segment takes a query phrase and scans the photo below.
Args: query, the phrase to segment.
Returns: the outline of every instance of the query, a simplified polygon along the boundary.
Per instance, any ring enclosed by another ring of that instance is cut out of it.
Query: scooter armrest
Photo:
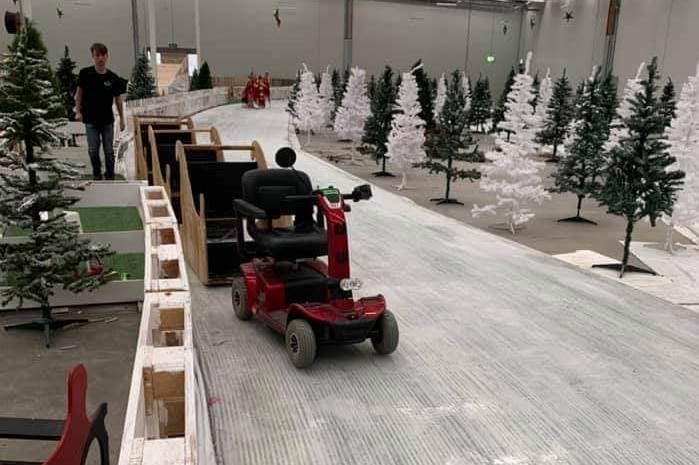
[[[267,215],[265,211],[256,206],[251,204],[243,199],[234,199],[233,204],[234,210],[241,215],[247,217],[258,219],[266,219]]]

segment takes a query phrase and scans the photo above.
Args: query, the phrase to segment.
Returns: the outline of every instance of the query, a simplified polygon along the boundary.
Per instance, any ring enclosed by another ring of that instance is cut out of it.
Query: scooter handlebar
[[[373,196],[370,184],[362,184],[364,185],[357,186],[353,189],[352,193],[348,194],[342,194],[344,199],[350,199],[356,202],[362,200],[368,200]]]

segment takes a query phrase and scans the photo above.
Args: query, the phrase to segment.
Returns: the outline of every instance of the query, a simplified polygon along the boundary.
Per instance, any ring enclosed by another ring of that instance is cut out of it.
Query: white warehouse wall
[[[120,75],[126,77],[130,75],[133,64],[133,39],[130,0],[93,0],[78,2],[55,2],[43,0],[33,0],[32,5],[33,19],[39,27],[48,50],[49,57],[55,68],[63,54],[65,45],[69,46],[71,57],[77,62],[78,68],[93,64],[90,55],[89,46],[95,42],[104,42],[109,49],[110,59],[108,66]],[[0,33],[0,46],[4,52],[15,36],[6,33],[3,27]],[[63,16],[59,18],[57,12],[58,5],[63,10]],[[13,7],[7,2],[6,10],[13,11]]]

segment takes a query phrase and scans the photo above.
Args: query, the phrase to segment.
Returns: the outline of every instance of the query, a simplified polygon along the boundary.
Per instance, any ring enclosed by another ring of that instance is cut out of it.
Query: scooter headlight
[[[344,291],[359,290],[362,286],[362,281],[357,278],[349,278],[347,279],[342,279],[340,282],[340,288]]]

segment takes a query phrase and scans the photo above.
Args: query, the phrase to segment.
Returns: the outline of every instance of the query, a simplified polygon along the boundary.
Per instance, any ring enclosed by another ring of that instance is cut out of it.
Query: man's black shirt
[[[102,125],[113,123],[114,119],[112,107],[114,98],[123,93],[125,89],[124,80],[108,69],[104,75],[97,72],[94,66],[90,66],[80,70],[77,84],[82,90],[82,106],[81,110],[83,117],[83,122],[87,124]]]

